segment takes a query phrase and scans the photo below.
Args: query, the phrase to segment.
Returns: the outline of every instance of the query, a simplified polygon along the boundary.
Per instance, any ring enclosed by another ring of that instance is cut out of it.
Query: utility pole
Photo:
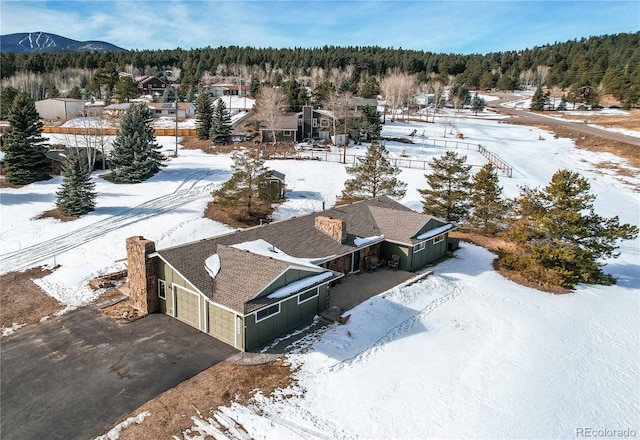
[[[179,98],[176,90],[175,111],[175,148],[174,157],[178,157],[178,102]]]

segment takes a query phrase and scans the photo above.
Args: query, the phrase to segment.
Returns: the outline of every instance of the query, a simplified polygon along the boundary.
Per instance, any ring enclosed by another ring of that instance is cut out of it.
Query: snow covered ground
[[[578,428],[639,430],[640,406],[640,239],[622,243],[620,259],[610,261],[606,270],[620,279],[618,286],[580,286],[569,295],[551,295],[520,286],[502,278],[491,268],[492,254],[473,245],[464,245],[455,258],[435,266],[435,274],[410,286],[397,287],[352,309],[349,324],[331,328],[321,337],[310,337],[299,345],[289,360],[299,368],[297,386],[270,400],[260,396],[254,405],[220,408],[215,420],[195,419],[193,430],[184,438],[201,438],[199,432],[222,432],[221,425],[232,426],[224,435],[244,429],[254,438],[506,438],[574,438]],[[98,294],[86,286],[91,277],[123,268],[126,237],[143,234],[161,248],[226,232],[227,226],[202,218],[203,209],[211,199],[210,191],[230,176],[231,157],[182,149],[162,172],[140,185],[114,185],[94,175],[99,195],[96,211],[70,223],[35,217],[53,206],[61,177],[15,189],[1,189],[0,273],[45,264],[61,266],[38,283],[70,309],[90,302]],[[640,225],[638,170],[614,155],[576,149],[573,142],[536,128],[500,123],[503,118],[487,111],[477,118],[470,114],[455,118],[455,129],[464,134],[464,142],[483,145],[514,168],[514,178],[500,177],[507,196],[515,196],[520,185],[544,186],[559,167],[575,170],[590,179],[597,212],[605,216],[619,215],[622,221]],[[330,162],[274,160],[266,165],[286,174],[287,201],[277,208],[274,217],[278,220],[332,206],[347,176],[344,165]],[[429,140],[456,140],[442,126],[450,117],[431,123],[385,123],[384,136],[408,136],[415,128],[414,144],[386,142],[393,158],[403,154],[421,161],[443,154],[446,149],[429,145]],[[404,169],[399,177],[409,185],[403,204],[420,211],[422,207],[418,189],[426,187],[425,170]],[[461,149],[472,165],[482,165],[485,159],[473,149]],[[597,167],[604,161],[632,171],[621,175],[609,168]],[[172,151],[175,138],[158,138],[166,150]],[[364,154],[366,146],[349,147],[349,154]]]

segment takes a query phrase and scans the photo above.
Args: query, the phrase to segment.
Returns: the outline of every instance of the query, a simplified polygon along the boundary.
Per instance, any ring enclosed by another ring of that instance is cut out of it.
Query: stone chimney
[[[135,236],[127,239],[126,244],[128,263],[128,274],[130,294],[130,300],[133,306],[145,315],[156,311],[158,307],[156,261],[148,256],[155,251],[155,243],[140,236]]]
[[[346,221],[339,219],[334,219],[330,217],[324,216],[316,216],[315,219],[315,227],[324,233],[337,241],[341,243],[345,242],[347,237],[346,226]]]

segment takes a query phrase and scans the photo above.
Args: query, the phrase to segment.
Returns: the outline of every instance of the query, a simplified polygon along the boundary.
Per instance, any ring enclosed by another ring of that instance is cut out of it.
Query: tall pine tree
[[[475,174],[472,180],[471,193],[471,199],[473,207],[473,212],[468,222],[474,227],[478,228],[482,228],[485,234],[497,232],[504,220],[506,215],[507,207],[502,195],[502,188],[499,184],[498,176],[495,167],[489,163],[481,168],[479,172]]]
[[[538,86],[532,97],[530,106],[530,110],[535,111],[544,111],[546,103],[545,95],[542,90],[541,86]]]
[[[453,223],[458,223],[463,221],[468,217],[470,208],[469,192],[470,182],[470,165],[465,165],[466,156],[460,156],[454,152],[448,151],[442,157],[433,159],[429,163],[432,170],[431,174],[425,175],[430,188],[418,190],[423,199],[423,212],[443,219]]]
[[[380,134],[382,130],[382,126],[378,112],[376,106],[366,106],[361,109],[360,124],[362,130],[365,134],[368,141],[380,138]]]
[[[161,146],[157,144],[153,130],[151,111],[143,104],[131,105],[122,117],[120,130],[116,134],[110,158],[110,163],[113,181],[120,183],[137,183],[146,180],[158,172],[164,165],[165,159],[160,150]]]
[[[74,151],[66,158],[63,170],[63,182],[60,189],[56,193],[57,198],[56,205],[58,209],[68,216],[79,216],[95,210],[95,199],[97,194],[94,190],[95,184],[91,179],[91,173],[86,158],[81,155],[78,151]]]
[[[234,172],[231,178],[223,184],[221,188],[214,192],[215,202],[224,208],[233,207],[246,207],[246,212],[248,216],[252,216],[252,210],[259,196],[259,188],[262,183],[269,174],[271,170],[264,166],[264,161],[258,156],[257,152],[248,152],[246,153],[235,153],[233,156],[233,163],[231,167]]]
[[[49,172],[52,166],[46,156],[47,147],[41,133],[43,124],[35,107],[34,101],[24,93],[19,93],[14,99],[8,118],[9,126],[4,136],[4,143],[3,150],[5,154],[4,162],[5,170],[5,177],[8,182],[17,185],[24,185],[50,178]]]
[[[231,118],[223,99],[218,99],[213,110],[211,125],[209,137],[215,145],[225,145],[230,143],[231,139]]]
[[[501,258],[500,263],[502,267],[518,270],[524,277],[532,281],[550,283],[571,289],[579,282],[605,285],[615,283],[613,276],[604,273],[602,260],[619,256],[616,252],[619,241],[636,238],[638,234],[638,227],[628,224],[620,224],[618,217],[604,218],[594,212],[593,203],[595,196],[589,193],[590,187],[588,180],[577,173],[567,170],[559,170],[553,175],[550,184],[542,190],[523,188],[516,202],[515,213],[512,219],[512,228],[507,232],[507,237],[519,244],[518,250],[506,253]]]
[[[197,116],[196,123],[196,129],[197,137],[201,140],[209,139],[213,116],[213,110],[208,93],[203,89],[199,94],[196,103],[196,112]]]
[[[406,192],[406,184],[400,181],[395,177],[400,173],[400,169],[396,167],[392,166],[388,158],[388,152],[383,144],[373,141],[368,148],[366,155],[362,158],[358,158],[358,163],[351,167],[347,167],[347,173],[352,177],[345,181],[345,187],[341,195],[341,200],[348,203],[384,195],[396,198],[402,198]]]

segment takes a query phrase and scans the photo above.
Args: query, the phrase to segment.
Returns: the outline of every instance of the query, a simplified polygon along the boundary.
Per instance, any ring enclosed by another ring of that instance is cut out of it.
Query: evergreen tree
[[[562,98],[560,103],[558,106],[558,110],[561,111],[566,111],[567,109],[567,100],[566,96],[562,96]]]
[[[358,95],[363,98],[370,99],[375,99],[381,93],[380,86],[378,82],[374,76],[371,76],[363,83]]]
[[[121,103],[124,102],[128,102],[132,98],[136,98],[139,93],[137,85],[133,78],[128,76],[122,76],[118,81],[115,86],[114,93],[116,100]]]
[[[472,180],[471,193],[471,200],[474,210],[468,222],[474,227],[482,228],[485,234],[496,232],[502,224],[505,218],[507,207],[505,202],[502,197],[502,187],[499,186],[499,180],[497,172],[495,168],[492,164],[488,163],[481,168],[479,172],[475,174]]]
[[[530,110],[535,111],[544,111],[546,102],[544,93],[539,85],[531,99]]]
[[[161,146],[157,143],[153,132],[151,111],[143,103],[130,106],[122,117],[120,130],[116,134],[110,158],[111,173],[113,181],[121,183],[138,183],[148,179],[159,171],[165,159],[160,150]]]
[[[204,90],[201,90],[196,101],[196,112],[197,116],[196,123],[196,130],[198,138],[201,140],[209,139],[209,134],[211,129],[213,114],[213,110],[208,93]]]
[[[161,98],[161,102],[165,103],[174,102],[178,99],[178,94],[175,88],[170,85],[168,85],[165,89],[163,93]]]
[[[20,92],[16,88],[9,86],[0,88],[0,118],[3,119],[7,118],[10,113],[14,99]]]
[[[471,100],[471,109],[477,116],[478,112],[483,112],[486,106],[486,102],[484,98],[479,97],[477,92]]]
[[[245,153],[234,153],[233,157],[233,163],[231,167],[234,172],[231,178],[223,184],[221,188],[214,192],[215,202],[224,208],[233,207],[246,207],[247,214],[251,216],[254,205],[259,196],[258,193],[260,186],[271,171],[264,166],[264,160],[261,159],[256,152],[247,152]]]
[[[382,124],[376,107],[372,106],[366,106],[361,109],[360,126],[362,130],[365,134],[368,141],[378,139],[380,135],[382,128]]]
[[[418,189],[423,199],[423,212],[443,219],[449,222],[458,223],[468,218],[470,207],[469,193],[470,185],[470,165],[465,165],[467,156],[460,156],[454,152],[449,151],[439,158],[435,158],[429,162],[432,172],[425,176],[431,189]]]
[[[259,89],[260,87],[260,82],[257,76],[253,75],[251,79],[250,88],[250,94],[252,97],[256,97]]]
[[[91,171],[86,159],[78,151],[74,151],[66,158],[63,170],[63,182],[59,191],[56,192],[57,199],[56,205],[58,209],[68,216],[79,216],[85,214],[94,210],[96,194],[94,191],[95,184],[91,179]]]
[[[67,98],[77,99],[81,99],[84,97],[83,96],[79,86],[74,86],[67,94]]]
[[[506,236],[520,245],[519,251],[506,254],[501,260],[501,265],[506,268],[519,270],[525,277],[533,281],[542,281],[569,288],[573,287],[580,282],[606,285],[615,283],[615,279],[609,274],[603,273],[601,260],[609,258],[617,258],[618,241],[636,238],[638,234],[638,227],[628,224],[620,224],[618,217],[604,218],[594,213],[593,204],[595,196],[589,193],[590,187],[588,180],[575,172],[560,169],[553,176],[548,186],[542,190],[523,188],[516,202],[515,214],[512,220],[512,228]]]
[[[225,104],[222,99],[219,99],[213,109],[210,132],[209,136],[212,142],[216,145],[225,145],[230,143],[231,139],[231,118]]]
[[[384,195],[396,198],[403,198],[406,192],[406,184],[400,181],[395,177],[400,173],[400,169],[392,166],[388,158],[388,152],[384,145],[374,140],[367,149],[366,155],[362,158],[358,158],[358,164],[347,168],[347,173],[352,177],[345,181],[345,187],[341,195],[341,200],[345,202],[352,202],[376,197]]]
[[[11,184],[23,185],[50,178],[49,173],[51,165],[46,156],[47,147],[41,133],[43,124],[35,107],[34,101],[24,93],[19,93],[15,98],[10,110],[8,120],[10,125],[3,137],[4,164],[5,168],[5,177]]]

